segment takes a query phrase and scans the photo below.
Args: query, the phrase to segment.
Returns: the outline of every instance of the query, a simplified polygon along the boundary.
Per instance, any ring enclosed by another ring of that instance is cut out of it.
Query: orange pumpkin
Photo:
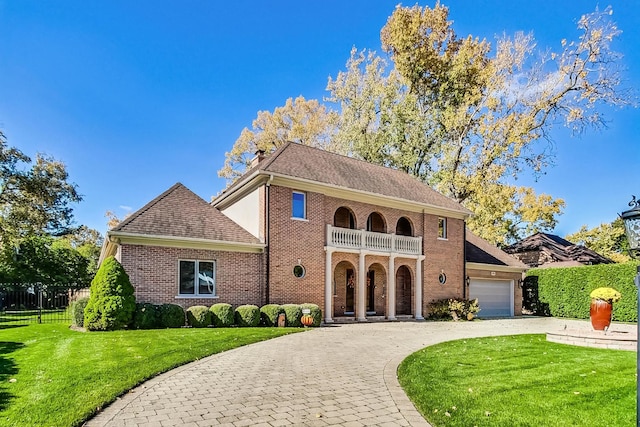
[[[314,322],[314,318],[310,314],[306,314],[301,317],[301,323],[305,326],[311,326]]]

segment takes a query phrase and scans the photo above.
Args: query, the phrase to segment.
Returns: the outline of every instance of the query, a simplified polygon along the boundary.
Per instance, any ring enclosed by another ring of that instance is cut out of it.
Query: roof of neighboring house
[[[527,237],[516,243],[505,248],[504,251],[511,254],[515,254],[534,251],[544,251],[554,262],[560,262],[565,263],[573,261],[573,265],[582,264],[590,264],[613,263],[609,259],[582,245],[577,245],[567,240],[555,235],[540,232]]]
[[[471,211],[465,208],[457,202],[439,193],[414,177],[404,172],[364,161],[289,141],[247,172],[221,194],[218,199],[223,198],[237,190],[257,174],[269,175],[274,174],[325,184],[331,186],[395,198],[437,207],[470,215]]]
[[[166,236],[244,243],[259,243],[259,240],[223,214],[214,207],[180,183],[177,183],[170,188],[124,220],[110,231],[145,235]]]
[[[465,252],[466,250],[466,262],[520,268],[524,270],[529,268],[528,266],[512,256],[508,254],[496,246],[483,239],[476,235],[467,228],[466,233]]]

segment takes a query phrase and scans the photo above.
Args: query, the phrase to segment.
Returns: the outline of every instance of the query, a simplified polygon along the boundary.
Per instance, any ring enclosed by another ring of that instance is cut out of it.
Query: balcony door
[[[354,297],[356,284],[355,282],[354,269],[346,269],[346,281],[347,279],[346,288],[346,296],[345,311],[344,309],[345,314],[352,314],[355,312]]]
[[[367,313],[375,312],[375,272],[370,269],[367,275],[366,290],[366,309]]]

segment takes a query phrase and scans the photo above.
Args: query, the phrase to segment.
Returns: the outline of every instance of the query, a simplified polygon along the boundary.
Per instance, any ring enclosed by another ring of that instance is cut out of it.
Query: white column
[[[358,277],[357,299],[357,303],[356,310],[357,321],[366,321],[366,306],[365,302],[366,292],[366,277],[367,273],[365,270],[365,255],[364,251],[361,251],[359,256]]]
[[[387,320],[396,320],[395,313],[396,315],[396,302],[395,261],[395,256],[391,255],[389,258],[388,272],[387,289]]]
[[[332,277],[333,273],[332,268],[332,255],[333,251],[326,247],[325,272],[325,323],[333,323],[332,315],[333,309],[333,300]]]
[[[420,256],[416,261],[416,267],[415,304],[415,320],[423,320],[424,318],[422,315],[422,284],[423,280],[422,275],[422,262],[425,258],[424,256]]]

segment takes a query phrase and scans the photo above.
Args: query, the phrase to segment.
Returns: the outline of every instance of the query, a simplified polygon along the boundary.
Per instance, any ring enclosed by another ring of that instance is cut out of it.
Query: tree
[[[126,328],[132,321],[135,310],[135,300],[134,289],[126,272],[120,263],[113,257],[108,257],[101,265],[91,285],[90,297],[84,312],[84,326],[90,330],[113,330]]]
[[[0,131],[0,246],[12,246],[19,243],[20,239],[35,235],[65,235],[70,229],[73,219],[71,204],[83,200],[78,193],[76,185],[68,182],[68,174],[64,164],[50,157],[38,154],[34,162],[17,148],[8,146],[5,136]]]
[[[245,127],[236,141],[231,151],[226,153],[224,167],[219,171],[218,175],[232,182],[248,170],[252,159],[258,150],[263,150],[267,155],[289,141],[326,149],[331,146],[331,136],[334,132],[334,125],[336,118],[335,112],[328,111],[325,106],[321,104],[316,100],[308,100],[300,96],[295,99],[288,98],[284,106],[276,108],[273,113],[266,111],[259,111],[257,117],[252,124],[252,131]]]
[[[346,71],[329,83],[332,99],[342,107],[339,135],[349,135],[353,140],[348,146],[353,155],[381,164],[399,168],[415,175],[440,191],[469,207],[479,215],[469,223],[482,236],[494,242],[502,242],[526,229],[545,229],[553,224],[565,203],[545,195],[537,195],[529,188],[512,186],[511,181],[524,172],[542,173],[552,158],[552,152],[542,141],[551,141],[550,131],[556,123],[563,123],[577,133],[589,126],[600,127],[605,123],[599,109],[603,104],[622,106],[631,104],[629,93],[620,87],[620,77],[617,61],[621,56],[610,49],[611,43],[620,32],[610,18],[611,10],[607,9],[583,16],[577,24],[582,35],[574,42],[562,41],[560,52],[549,51],[537,60],[533,36],[521,33],[500,39],[493,53],[489,42],[471,37],[460,38],[455,34],[445,6],[438,4],[433,8],[397,7],[381,31],[382,47],[389,55],[395,68],[385,73],[384,61],[371,54],[351,55]],[[488,186],[503,199],[499,206],[487,195]]]
[[[589,230],[586,225],[583,225],[578,232],[566,236],[566,239],[575,243],[580,243],[598,253],[616,262],[625,262],[630,260],[628,254],[629,244],[625,232],[623,220],[619,218],[610,223],[603,223]]]

